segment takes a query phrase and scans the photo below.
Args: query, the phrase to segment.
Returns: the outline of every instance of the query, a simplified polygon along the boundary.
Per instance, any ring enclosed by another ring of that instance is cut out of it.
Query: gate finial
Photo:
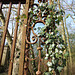
[[[41,75],[41,72],[38,70],[36,73],[36,75]]]

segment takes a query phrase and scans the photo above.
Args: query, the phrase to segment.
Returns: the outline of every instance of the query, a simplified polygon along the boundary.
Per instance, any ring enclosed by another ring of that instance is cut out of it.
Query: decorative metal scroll
[[[38,17],[39,19],[31,26],[29,26],[29,23],[27,27],[25,27],[25,24],[28,24],[27,23],[28,17],[23,21],[26,23],[23,25],[24,29],[23,27],[22,37],[22,41],[21,50],[20,58],[19,71],[19,75],[25,75],[23,74],[27,75],[27,71],[28,65],[27,59],[31,61],[39,59],[38,66],[38,72],[37,70],[36,75],[42,75],[41,70],[41,63],[45,65],[42,61],[44,60],[41,58],[41,49],[42,51],[41,43],[45,44],[46,43],[42,41],[42,38],[43,37],[39,37],[35,32],[34,29],[33,29],[36,24],[39,23],[43,23],[45,26],[45,20],[47,15],[44,15],[43,18],[44,18],[42,21],[41,17],[42,18],[40,14],[41,11],[39,11],[39,16]],[[0,65],[1,63],[3,53],[5,40],[8,26],[9,21],[10,17],[11,14],[10,14],[13,2],[14,4],[19,3],[18,9],[18,11],[17,18],[19,16],[20,12],[20,8],[21,4],[22,4],[26,3],[26,7],[25,11],[26,9],[25,13],[27,17],[28,15],[28,10],[30,5],[29,2],[31,1],[27,0],[22,0],[19,2],[19,0],[14,1],[14,0],[12,1],[14,2],[7,0],[4,2],[3,2],[5,0],[0,1],[0,10],[2,6],[2,2],[4,3],[3,4],[7,3],[7,5],[10,1],[9,8],[9,9],[7,17],[5,24],[5,29],[3,35],[2,41],[0,49]],[[16,40],[17,36],[18,24],[16,21],[15,31],[14,34],[15,32],[12,46],[11,52],[12,50],[11,55],[11,56],[9,68],[8,75],[12,75],[13,63],[15,50]],[[38,45],[37,49],[39,53],[38,57],[34,58],[35,59],[29,58],[28,53],[31,49],[32,51],[32,49],[28,47],[32,44],[36,44],[38,40],[39,38],[39,47]],[[28,30],[32,30],[32,33],[35,35],[33,36],[32,37],[33,42],[30,42],[30,35],[29,37],[30,31]],[[39,4],[41,1],[46,2],[48,1],[46,0],[38,0]],[[34,4],[31,6],[35,6],[34,5],[38,7],[38,4]],[[46,39],[44,38],[43,38],[44,41]],[[28,31],[29,34],[27,34]],[[30,19],[29,22],[30,24]],[[30,0],[32,1],[34,0]]]
[[[27,44],[30,44],[28,45],[32,44],[36,44],[39,39],[39,44],[37,48],[39,55],[38,53],[38,57],[34,58],[35,59],[27,57],[27,59],[31,61],[39,59],[38,66],[38,72],[37,70],[36,75],[42,75],[41,68],[41,63],[47,67],[45,63],[43,63],[43,58],[41,58],[41,50],[44,48],[41,47],[41,43],[45,44],[46,43],[42,41],[42,38],[43,38],[44,41],[45,39],[45,38],[41,37],[37,34],[36,34],[34,30],[34,26],[38,23],[43,23],[45,26],[45,20],[47,16],[48,15],[43,15],[43,19],[44,17],[43,21],[42,18],[40,14],[41,11],[37,12],[39,13],[39,16],[36,14],[32,17],[36,16],[35,15],[38,16],[38,20],[30,26],[28,26],[28,31],[30,28],[33,34],[32,38],[30,38],[34,41],[32,42],[29,41],[31,40],[28,40],[27,36],[29,35],[26,35],[26,40]],[[38,7],[38,4],[34,4],[32,5]],[[32,50],[31,47],[28,51]],[[39,3],[41,2],[40,0]]]

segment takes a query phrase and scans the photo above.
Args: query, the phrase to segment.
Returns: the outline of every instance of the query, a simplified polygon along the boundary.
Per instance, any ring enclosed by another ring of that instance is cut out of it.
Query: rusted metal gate
[[[45,24],[45,23],[41,18],[40,11],[39,14],[40,19],[37,21],[35,21],[37,22],[31,26],[31,28],[29,25],[30,21],[28,22],[29,17],[28,16],[28,11],[30,6],[31,8],[34,4],[33,5],[34,1],[35,0],[15,0],[17,1],[13,0],[14,1],[10,0],[0,0],[0,11],[2,9],[2,5],[5,4],[9,4],[9,10],[7,16],[7,18],[5,24],[5,28],[3,34],[1,45],[0,50],[0,65],[1,63],[3,53],[5,40],[7,32],[8,25],[11,13],[12,4],[18,4],[17,18],[20,14],[20,8],[21,4],[25,4],[25,8],[26,6],[24,13],[25,14],[27,18],[24,19],[24,21],[22,33],[21,49],[20,52],[21,50],[20,56],[19,71],[19,75],[29,75],[27,74],[28,70],[28,63],[27,59],[31,60],[35,60],[33,59],[28,58],[28,53],[27,52],[29,49],[30,44],[34,44],[37,43],[38,38],[39,40],[39,47],[38,45],[37,49],[39,53],[39,57],[38,68],[38,72],[37,70],[36,75],[41,75],[41,69],[40,65],[41,67],[40,61],[41,63],[41,52],[42,48],[41,45],[41,41],[44,45],[44,43],[41,39],[41,37],[37,38],[38,35],[34,32],[33,27],[34,27],[36,23],[42,23]],[[12,44],[11,55],[9,68],[8,75],[12,75],[13,64],[15,49],[16,41],[17,37],[18,23],[19,22],[16,22],[14,34],[13,43]],[[31,29],[33,33],[34,34],[33,39],[36,39],[35,42],[31,43],[30,40],[30,27]],[[48,0],[38,0],[39,4],[41,1],[43,2],[47,2]],[[26,34],[29,33],[28,35]]]

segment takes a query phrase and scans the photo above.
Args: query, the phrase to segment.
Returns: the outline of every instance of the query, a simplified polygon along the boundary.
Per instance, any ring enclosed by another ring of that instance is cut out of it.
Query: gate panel
[[[2,58],[4,47],[4,46],[6,35],[9,22],[9,20],[11,13],[10,14],[11,11],[12,3],[10,2],[9,10],[8,13],[5,25],[5,29],[3,33],[2,41],[0,51],[0,65],[1,63]]]
[[[38,64],[37,63],[38,68],[37,66],[37,72],[34,74],[39,75],[43,75],[41,68],[42,65],[41,64],[45,65],[46,71],[48,71],[48,66],[45,64],[46,63],[49,61],[51,62],[51,58],[49,57],[50,59],[46,60],[45,62],[44,64],[44,60],[42,57],[42,48],[43,50],[42,43],[44,46],[45,42],[46,38],[45,39],[46,35],[45,37],[40,36],[37,34],[36,33],[34,30],[34,26],[35,27],[37,23],[43,23],[45,26],[45,21],[48,15],[47,13],[42,16],[42,12],[41,14],[42,10],[40,9],[38,10],[38,14],[35,14],[31,15],[32,17],[31,19],[29,12],[28,14],[29,10],[29,7],[32,8],[33,12],[31,13],[35,13],[34,12],[33,6],[37,6],[38,8],[38,4],[33,4],[33,1],[35,0],[24,0],[26,1],[21,0],[20,2],[20,0],[16,1],[18,0],[14,1],[14,0],[11,2],[9,0],[7,0],[8,2],[5,1],[4,3],[3,1],[5,0],[2,0],[2,1],[4,5],[6,3],[8,4],[10,2],[9,11],[7,17],[7,19],[5,25],[5,29],[3,35],[1,46],[0,51],[0,64],[1,62],[3,53],[5,40],[8,26],[10,15],[12,4],[13,3],[15,4],[19,2],[18,13],[17,12],[17,17],[19,17],[20,11],[21,2],[23,4],[25,2],[26,2],[24,11],[24,15],[26,15],[26,18],[24,18],[23,28],[22,33],[21,48],[20,53],[19,68],[19,74],[17,75],[28,75],[29,70],[28,72],[29,66],[29,62],[34,60],[34,61],[36,60]],[[12,75],[13,64],[14,58],[15,48],[17,37],[18,26],[18,22],[16,22],[13,41],[11,52],[11,55],[9,69],[8,75]],[[37,49],[38,53],[38,56],[36,57],[32,56],[35,58],[30,58],[29,54],[31,50],[32,51],[33,51],[32,46],[34,44],[35,44],[38,43]],[[49,0],[38,0],[38,1],[41,5],[41,2],[45,3],[46,2]],[[30,40],[30,33],[32,30],[33,35],[31,39],[33,40],[31,42]],[[34,16],[37,16],[38,18],[38,19],[34,21],[36,22],[32,22],[33,20]],[[48,29],[46,29],[45,32],[49,33]],[[2,3],[0,3],[0,8],[2,8]],[[47,48],[46,51],[48,54],[48,50]],[[34,24],[30,24],[31,22]],[[46,47],[48,48],[50,46]],[[47,45],[49,44],[45,44]],[[55,75],[55,73],[53,74]],[[54,70],[53,71],[54,73]]]
[[[11,51],[11,55],[10,62],[8,75],[11,75],[12,73],[13,64],[14,58],[15,48],[17,36],[18,24],[17,20],[16,22],[14,34],[13,42]],[[20,13],[20,9],[21,3],[19,2],[18,10],[17,17],[18,17]]]

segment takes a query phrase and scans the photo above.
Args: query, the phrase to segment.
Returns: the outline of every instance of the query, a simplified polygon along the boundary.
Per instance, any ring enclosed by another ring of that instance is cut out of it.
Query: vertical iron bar
[[[36,75],[41,75],[41,49],[39,49],[39,57],[38,68],[38,72],[37,70]],[[41,13],[40,15],[41,11],[40,9],[39,14],[40,20],[42,20]],[[39,36],[39,47],[41,48],[40,38],[41,39]],[[38,2],[41,3],[41,1]]]
[[[27,27],[26,24],[27,26],[28,15],[29,3],[30,0],[26,0],[25,10],[24,10],[26,17],[24,20],[23,28],[22,35],[21,48],[20,58],[19,69],[19,75],[27,75],[26,70],[24,74],[24,67],[25,69],[24,65],[24,61],[25,55],[24,56],[26,49],[26,31]]]
[[[3,53],[5,41],[7,30],[9,22],[10,14],[11,16],[11,11],[12,3],[10,1],[9,9],[7,17],[5,24],[5,29],[3,33],[2,41],[0,51],[0,64],[1,66],[1,62]]]
[[[41,50],[39,50],[39,58],[38,69],[40,72],[41,68],[40,70],[41,66],[41,62],[40,64],[41,56]],[[39,48],[41,46],[40,41],[41,38],[39,36]]]
[[[14,34],[13,42],[11,51],[11,55],[9,67],[8,75],[11,75],[12,74],[13,64],[14,58],[15,48],[17,36],[18,26],[18,22],[16,22]],[[21,3],[19,2],[18,10],[17,14],[17,18],[20,14],[20,9]]]
[[[0,14],[2,10],[2,2],[0,2]],[[1,46],[1,41],[0,43],[0,48]]]
[[[2,8],[2,2],[0,2],[0,11]]]

